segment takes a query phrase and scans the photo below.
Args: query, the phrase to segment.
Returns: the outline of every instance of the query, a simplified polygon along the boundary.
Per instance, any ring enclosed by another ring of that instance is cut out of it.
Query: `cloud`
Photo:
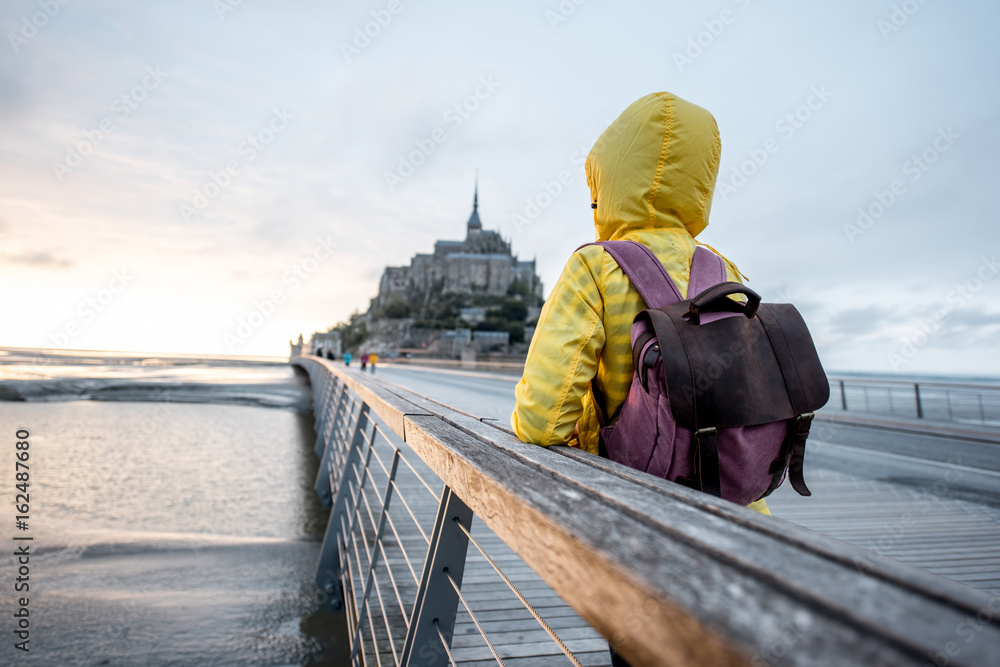
[[[73,266],[74,262],[66,258],[58,258],[48,251],[37,251],[8,256],[5,258],[7,262],[32,266],[38,268],[47,268],[66,269]]]
[[[724,198],[718,188],[711,223],[702,240],[731,257],[768,301],[791,301],[804,314],[812,332],[843,368],[884,367],[884,353],[915,326],[948,305],[946,294],[1000,244],[995,220],[1000,207],[991,190],[1000,131],[996,87],[985,86],[1000,53],[990,29],[1000,15],[996,4],[929,5],[888,42],[881,37],[869,2],[784,6],[750,3],[692,66],[679,72],[671,60],[718,12],[692,3],[592,3],[552,30],[538,4],[517,0],[502,6],[458,3],[445,13],[410,5],[350,62],[340,48],[371,20],[369,9],[308,1],[294,7],[247,2],[221,20],[206,0],[178,0],[165,9],[156,3],[70,5],[13,57],[0,59],[0,182],[0,262],[51,272],[53,297],[82,277],[132,263],[159,277],[135,286],[137,302],[167,294],[178,303],[212,299],[205,312],[227,312],[263,297],[327,232],[339,239],[337,256],[281,307],[290,327],[324,326],[368,305],[385,266],[407,265],[416,252],[432,252],[434,240],[463,238],[471,204],[473,169],[480,167],[480,214],[487,228],[502,230],[522,259],[536,258],[543,283],[551,288],[574,248],[592,237],[593,223],[582,165],[575,159],[631,101],[653,90],[670,90],[715,113],[723,136],[722,180],[739,168],[752,173],[738,192]],[[1000,356],[967,352],[972,341],[994,350],[1000,299],[992,287],[947,320],[938,340],[948,355],[920,357],[928,370],[981,358],[999,370]],[[421,147],[438,126],[448,136],[394,192],[383,175]],[[572,181],[530,225],[515,228],[513,220],[566,169]],[[903,164],[933,147],[939,128],[951,126],[962,137],[916,178]],[[494,77],[501,87],[458,124],[443,115],[474,92],[481,76]],[[263,131],[277,105],[296,115],[290,126],[253,154],[242,143]],[[833,96],[790,134],[785,119],[824,84]],[[38,11],[36,0],[12,0],[0,25],[17,31],[22,16]],[[137,317],[135,331],[117,330],[105,345],[149,348]],[[217,186],[220,192],[187,224],[178,206]],[[214,328],[185,331],[207,351],[225,351]],[[88,152],[72,172],[57,181],[52,165],[74,151]],[[0,338],[28,343],[47,332],[0,326]],[[856,237],[844,231],[871,207],[885,209]],[[162,86],[142,90],[148,66],[167,72]],[[0,293],[27,293],[12,270]],[[780,151],[755,159],[768,137],[780,138]],[[602,43],[630,43],[626,52],[592,48],[596,34]],[[883,204],[893,180],[904,181],[906,192]],[[278,354],[297,330],[273,336],[282,347],[253,350]],[[225,175],[232,160],[240,173]]]
[[[952,311],[943,322],[941,330],[932,337],[929,345],[945,349],[987,349],[996,347],[997,334],[1000,333],[1000,313],[994,312],[986,312],[973,308],[966,308],[960,310]]]
[[[881,306],[869,306],[862,308],[852,308],[838,312],[830,318],[827,327],[830,333],[857,336],[868,334],[880,330],[883,325],[896,319],[893,314],[892,310]]]
[[[954,311],[949,317],[950,324],[957,326],[972,327],[995,326],[1000,325],[1000,312],[984,312],[980,310],[972,308],[967,308]]]

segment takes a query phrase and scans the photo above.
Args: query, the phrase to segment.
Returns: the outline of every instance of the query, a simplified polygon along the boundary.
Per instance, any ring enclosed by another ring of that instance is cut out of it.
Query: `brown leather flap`
[[[637,317],[648,318],[660,343],[661,363],[673,416],[680,425],[690,429],[712,427],[723,428],[754,425],[787,419],[819,409],[828,402],[830,387],[813,342],[805,323],[795,307],[789,304],[761,304],[752,318],[734,316],[696,325],[684,317],[689,313],[690,301],[683,301],[659,310],[645,310]]]

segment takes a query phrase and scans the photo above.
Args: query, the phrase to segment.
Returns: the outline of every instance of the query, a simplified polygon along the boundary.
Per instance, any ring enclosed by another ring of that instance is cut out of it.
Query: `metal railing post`
[[[410,617],[411,621],[400,657],[400,667],[447,667],[449,659],[441,638],[451,645],[459,600],[458,595],[449,578],[460,587],[465,566],[469,538],[456,523],[471,531],[473,512],[448,486],[443,491],[414,607]]]
[[[394,482],[399,460],[399,450],[395,450],[392,461],[384,494],[379,520],[372,543],[372,548],[361,601],[361,606],[357,613],[357,624],[351,640],[352,651],[350,657],[352,664],[356,657],[363,639],[361,635],[364,623],[365,613],[369,606],[368,601],[372,591],[372,587],[375,582],[375,572],[379,559],[380,543],[384,530],[390,502],[393,494]],[[374,638],[374,628],[370,628]],[[391,629],[387,628],[387,632],[391,632]]]
[[[329,420],[328,402],[325,398],[321,404],[322,416],[318,418],[318,425],[316,429],[317,439],[315,446],[320,459],[321,467],[314,487],[319,494],[320,493],[323,470],[326,464],[327,458],[330,451],[329,441],[324,426]],[[332,385],[334,382],[333,376],[327,375],[328,385]],[[329,497],[323,504],[328,507]],[[329,489],[328,483],[325,488]],[[324,393],[328,396],[328,391]]]
[[[363,482],[363,470],[367,467],[373,450],[375,437],[374,431],[370,438],[366,438],[367,426],[373,425],[368,415],[368,406],[363,403],[359,417],[359,427],[355,431],[344,467],[336,484],[336,494],[323,542],[317,567],[316,580],[317,586],[329,596],[329,606],[334,609],[341,609],[343,604],[340,575],[342,568],[339,548],[341,526],[344,525],[344,518],[351,512],[351,482],[356,481],[360,487]],[[368,448],[363,463],[361,459],[361,445],[368,439]]]
[[[333,380],[330,376],[325,375],[318,379],[314,378],[312,373],[310,373],[310,380],[318,390],[314,392],[314,429],[318,436],[320,430],[321,420],[323,419],[324,413],[323,407],[325,406],[329,386]]]
[[[916,414],[918,419],[922,419],[924,417],[921,400],[920,388],[918,383],[914,383],[915,396],[916,404]]]
[[[328,463],[333,457],[337,442],[335,437],[332,433],[327,433],[326,437],[321,437],[324,444],[319,454],[320,468],[313,488],[320,494],[323,489],[330,491],[333,483],[330,468]],[[324,500],[324,506],[330,507],[326,504],[330,498]],[[332,491],[328,495],[332,496]],[[323,476],[325,471],[326,477]]]
[[[321,459],[320,466],[314,488],[325,508],[330,509],[333,505],[333,487],[336,483],[332,468],[334,461],[333,441],[332,439],[325,449]],[[369,407],[364,403],[359,410],[358,418],[350,435],[350,450],[359,447],[359,437],[363,438],[364,431],[367,427]],[[343,476],[343,470],[339,475]]]
[[[339,381],[336,377],[328,373],[323,373],[321,384],[321,390],[316,412],[316,431],[318,435],[329,418],[329,414],[327,409],[333,393]]]
[[[330,406],[336,405],[331,409],[326,411],[327,415],[324,420],[316,448],[317,455],[320,455],[325,448],[328,441],[335,436],[335,430],[340,420],[345,401],[348,399],[348,390],[346,385],[342,382],[338,381],[338,391],[331,397]]]
[[[840,380],[839,383],[840,387],[842,408],[845,412],[847,409],[847,405],[845,389],[845,385],[843,380]]]
[[[316,416],[315,430],[317,437],[315,448],[318,455],[325,445],[324,437],[325,427],[329,419],[329,407],[334,388],[339,381],[333,376],[326,374],[322,381],[321,390],[314,406],[314,412]]]

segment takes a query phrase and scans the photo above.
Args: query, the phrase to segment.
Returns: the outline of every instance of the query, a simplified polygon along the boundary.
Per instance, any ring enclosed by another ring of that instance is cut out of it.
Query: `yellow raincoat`
[[[697,244],[694,238],[707,226],[721,152],[720,134],[714,117],[704,109],[668,93],[654,93],[634,102],[608,127],[595,144],[586,161],[587,179],[595,206],[596,241],[630,239],[648,246],[659,258],[682,294],[686,294],[691,260]],[[521,441],[546,446],[553,444],[578,444],[583,450],[597,454],[600,427],[590,386],[592,380],[605,398],[604,413],[614,422],[628,394],[633,374],[630,332],[635,315],[646,307],[642,299],[613,258],[598,246],[587,246],[572,255],[544,305],[528,353],[524,374],[515,389],[516,405],[510,422]],[[728,280],[739,280],[739,271],[727,260]],[[750,506],[768,514],[763,500]],[[579,443],[573,429],[579,425]]]

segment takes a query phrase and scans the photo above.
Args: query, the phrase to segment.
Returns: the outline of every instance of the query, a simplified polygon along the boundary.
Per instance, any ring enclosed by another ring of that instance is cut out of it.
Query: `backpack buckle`
[[[814,412],[807,412],[799,415],[795,418],[793,427],[796,435],[808,435],[811,426],[811,423],[815,416]]]

